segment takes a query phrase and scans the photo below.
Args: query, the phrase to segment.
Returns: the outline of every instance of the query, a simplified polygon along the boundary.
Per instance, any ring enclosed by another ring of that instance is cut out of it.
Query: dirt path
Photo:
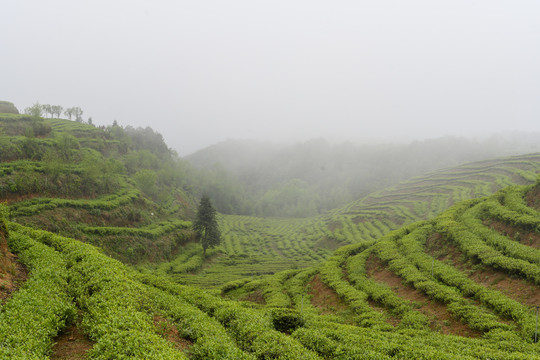
[[[170,322],[165,318],[159,315],[155,315],[153,320],[155,325],[162,337],[172,343],[177,350],[184,351],[188,350],[193,344],[192,342],[186,339],[182,338],[179,334],[178,330],[175,325]]]
[[[320,310],[322,314],[336,314],[345,311],[349,309],[348,305],[339,297],[335,291],[324,283],[317,274],[309,283],[310,287],[309,295],[311,295],[311,301],[312,305]]]
[[[52,360],[80,360],[87,359],[87,352],[92,348],[94,343],[87,338],[83,331],[79,320],[68,327],[55,339],[54,344],[50,358]]]
[[[28,270],[23,264],[17,261],[18,257],[8,251],[6,254],[0,254],[0,304],[5,303],[20,286],[22,286],[28,277]]]

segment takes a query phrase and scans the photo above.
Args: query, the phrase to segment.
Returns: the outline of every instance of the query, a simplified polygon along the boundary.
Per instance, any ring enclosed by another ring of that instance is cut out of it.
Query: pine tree
[[[221,235],[216,218],[217,213],[207,195],[203,195],[200,201],[195,222],[194,221],[193,228],[197,234],[197,236],[200,241],[203,248],[203,257],[206,257],[206,249],[219,245],[221,239]]]

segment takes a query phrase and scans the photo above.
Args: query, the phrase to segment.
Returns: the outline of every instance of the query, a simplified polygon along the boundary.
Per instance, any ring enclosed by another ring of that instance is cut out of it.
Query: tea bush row
[[[12,229],[9,238],[9,247],[19,255],[20,259],[30,270],[29,278],[25,283],[1,309],[0,314],[0,359],[48,359],[55,338],[62,329],[73,320],[76,314],[76,309],[68,292],[68,272],[65,261],[62,255],[50,248]]]
[[[96,342],[94,346],[88,353],[89,359],[188,359],[185,355],[173,348],[171,344],[157,334],[146,301],[144,288],[128,276],[128,272],[123,264],[100,253],[98,249],[90,245],[71,239],[62,237],[43,231],[35,230],[14,224],[16,231],[36,239],[64,254],[69,268],[69,286],[71,294],[83,312],[82,325],[89,337]]]

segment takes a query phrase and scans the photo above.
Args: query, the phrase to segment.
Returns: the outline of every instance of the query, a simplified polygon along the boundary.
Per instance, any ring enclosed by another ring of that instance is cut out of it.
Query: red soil
[[[154,319],[154,324],[161,336],[173,344],[175,348],[181,351],[184,351],[188,349],[192,346],[192,342],[186,339],[182,338],[179,334],[178,329],[166,319],[159,315],[155,315],[153,321]]]
[[[377,281],[387,285],[399,296],[413,302],[420,312],[426,315],[430,320],[430,329],[441,332],[444,334],[450,334],[471,337],[477,337],[481,335],[479,332],[471,329],[465,324],[454,318],[445,305],[431,300],[427,295],[411,286],[403,283],[402,278],[390,271],[386,267],[378,257],[371,255],[366,262],[366,271],[369,277]]]
[[[308,294],[311,295],[311,304],[320,310],[322,314],[334,314],[348,310],[348,305],[341,299],[335,291],[324,283],[323,283],[318,274],[310,281],[309,286],[310,290],[309,290]]]
[[[55,340],[50,359],[53,360],[80,360],[87,359],[87,353],[93,346],[94,342],[90,341],[82,331],[81,328],[80,322],[77,322],[66,328]]]

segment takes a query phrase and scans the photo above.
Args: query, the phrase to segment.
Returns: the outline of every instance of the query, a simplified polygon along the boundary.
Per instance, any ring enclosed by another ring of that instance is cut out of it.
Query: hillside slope
[[[343,321],[366,327],[427,330],[468,337],[530,342],[534,340],[536,307],[540,298],[540,180],[533,185],[506,187],[492,196],[460,202],[433,219],[407,225],[376,240],[366,240],[340,248],[326,262],[314,268],[285,272],[260,280],[231,283],[223,287],[224,294],[249,300],[258,298],[268,306],[291,307],[309,314],[333,314]]]
[[[137,273],[87,243],[9,222],[9,245],[31,270],[28,281],[10,300],[0,306],[0,357],[5,359],[48,358],[61,331],[71,324],[77,324],[88,339],[89,349],[85,355],[90,359],[356,359],[540,359],[540,351],[534,341],[534,311],[540,283],[540,262],[536,253],[536,240],[540,223],[540,183],[530,186],[506,188],[493,196],[459,203],[433,220],[414,223],[393,232],[376,241],[364,241],[340,248],[327,262],[316,268],[289,271],[256,283],[230,284],[223,290],[227,293],[262,289],[266,305],[231,301],[192,287],[175,284],[162,277]],[[339,298],[341,303],[321,308],[321,296]],[[511,236],[502,235],[501,228]]]
[[[123,128],[116,125],[99,128],[86,124],[67,120],[34,118],[26,115],[0,115],[0,200],[8,202],[11,219],[19,223],[77,238],[101,247],[108,253],[126,262],[170,259],[180,244],[190,239],[191,233],[186,229],[195,207],[195,192],[190,190],[185,163],[176,157],[166,146],[161,135],[154,132],[149,128],[143,129]]]
[[[540,153],[481,161],[437,171],[408,180],[390,188],[372,194],[318,217],[301,219],[261,218],[233,215],[222,215],[220,222],[224,240],[222,245],[213,251],[211,259],[203,261],[200,250],[193,248],[185,248],[176,259],[149,268],[182,283],[203,286],[218,286],[229,281],[287,270],[313,266],[328,258],[339,247],[360,242],[375,240],[391,231],[413,222],[432,218],[458,201],[489,195],[504,186],[514,184],[532,184],[540,170]]]
[[[413,177],[444,168],[453,167],[466,163],[505,156],[530,153],[540,150],[540,134],[518,134],[506,133],[481,141],[450,136],[413,142],[409,144],[375,145],[332,144],[322,139],[316,139],[292,145],[233,140],[224,141],[199,151],[187,157],[191,164],[205,174],[203,180],[208,193],[221,213],[262,216],[302,217],[319,215],[350,202]]]

